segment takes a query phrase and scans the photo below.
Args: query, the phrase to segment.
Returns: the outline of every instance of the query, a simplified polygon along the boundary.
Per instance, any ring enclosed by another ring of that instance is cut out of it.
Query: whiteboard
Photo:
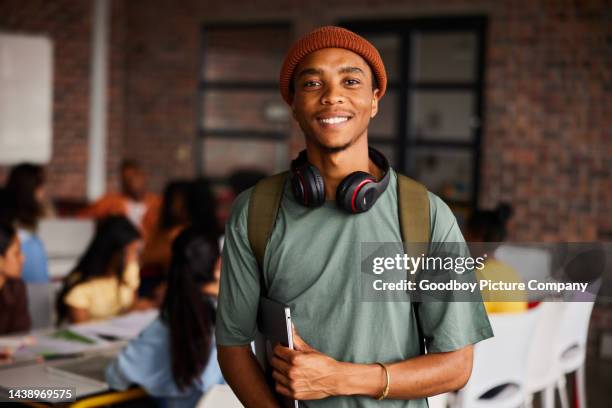
[[[52,118],[53,56],[52,43],[49,37],[0,33],[0,164],[9,165],[25,161],[42,164],[49,163],[52,153]]]

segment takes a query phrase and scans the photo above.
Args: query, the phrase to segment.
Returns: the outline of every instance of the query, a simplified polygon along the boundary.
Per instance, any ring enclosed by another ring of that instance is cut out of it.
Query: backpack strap
[[[401,235],[404,242],[421,243],[429,243],[430,239],[430,217],[429,200],[427,190],[423,185],[408,177],[401,174],[397,173],[398,205]]]
[[[263,179],[258,182],[253,189],[249,201],[247,225],[248,233],[248,238],[251,249],[257,261],[260,273],[260,282],[262,282],[262,293],[265,293],[265,285],[263,285],[263,265],[265,252],[268,240],[276,220],[281,201],[284,186],[288,173],[287,171]]]
[[[423,185],[408,177],[397,173],[398,207],[401,234],[406,252],[410,250],[407,243],[430,243],[430,219],[429,200],[427,189]],[[411,302],[417,329],[419,340],[420,355],[425,354],[425,340],[419,318],[418,310],[420,302]],[[418,256],[418,254],[413,254],[413,256]]]

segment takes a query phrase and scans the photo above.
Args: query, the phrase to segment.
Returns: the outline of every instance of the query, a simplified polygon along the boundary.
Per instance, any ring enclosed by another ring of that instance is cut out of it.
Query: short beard
[[[338,153],[343,151],[349,148],[354,142],[355,141],[349,141],[349,142],[343,145],[339,146],[332,146],[334,147],[327,146],[320,144],[319,145],[326,153],[331,154]]]
[[[342,145],[338,146],[331,146],[325,145],[319,142],[315,136],[310,139],[315,142],[319,148],[329,154],[333,154],[342,152],[346,150],[354,144],[359,140],[360,140],[361,136],[353,138],[346,143]]]

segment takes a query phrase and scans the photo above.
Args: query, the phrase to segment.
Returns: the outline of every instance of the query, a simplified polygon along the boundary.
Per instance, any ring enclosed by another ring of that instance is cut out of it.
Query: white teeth
[[[318,119],[322,122],[326,124],[335,124],[347,121],[348,119],[348,117],[334,117],[330,118]]]

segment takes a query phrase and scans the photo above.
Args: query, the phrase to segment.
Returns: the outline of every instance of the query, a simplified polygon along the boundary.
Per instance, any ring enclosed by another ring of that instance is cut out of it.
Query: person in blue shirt
[[[219,250],[217,242],[193,227],[188,227],[179,234],[172,244],[172,256],[167,281],[167,289],[160,311],[160,316],[154,321],[135,339],[128,344],[106,370],[106,378],[111,388],[123,390],[134,384],[141,386],[164,407],[194,407],[202,396],[214,385],[225,383],[218,364],[214,334],[215,311],[219,280],[219,270],[216,266]]]
[[[5,193],[8,198],[5,211],[9,213],[10,220],[18,229],[18,233],[21,244],[21,250],[25,257],[25,262],[23,266],[22,279],[27,283],[49,283],[48,261],[47,254],[42,241],[36,234],[39,220],[45,215],[45,199],[46,195],[45,184],[45,173],[42,166],[28,163],[22,163],[12,168],[6,183]]]

